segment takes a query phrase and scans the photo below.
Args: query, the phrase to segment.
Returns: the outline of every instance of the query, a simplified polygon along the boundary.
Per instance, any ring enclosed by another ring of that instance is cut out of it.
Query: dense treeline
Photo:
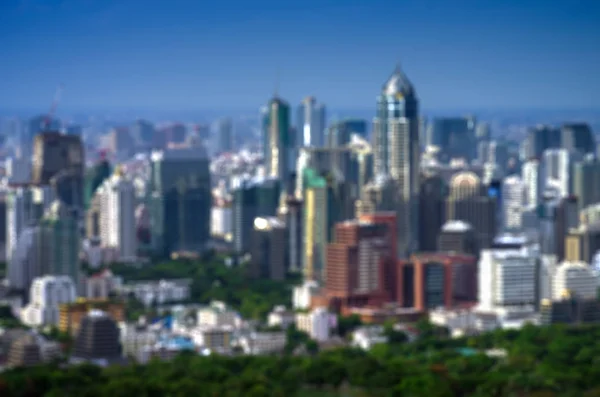
[[[91,366],[61,368],[50,366],[8,371],[0,375],[0,396],[49,396],[54,397],[131,396],[204,396],[217,397],[236,396],[253,397],[264,396],[299,397],[368,396],[486,397],[515,396],[548,397],[552,396],[595,397],[600,395],[600,327],[556,327],[538,328],[528,326],[520,331],[499,331],[478,337],[450,340],[427,334],[415,342],[379,345],[370,353],[350,349],[326,351],[309,356],[253,357],[203,357],[184,353],[172,362],[153,362],[144,366],[135,365],[102,369]],[[483,353],[465,355],[463,347],[475,349],[504,348],[508,354],[504,357],[491,357]]]
[[[293,286],[300,283],[300,277],[290,276],[287,281],[257,280],[249,280],[244,266],[226,266],[222,257],[210,253],[199,260],[176,260],[164,262],[159,262],[138,267],[122,264],[114,264],[110,266],[113,273],[123,277],[125,281],[150,280],[188,278],[192,280],[190,302],[206,304],[213,300],[221,300],[240,312],[245,318],[264,319],[274,306],[283,304],[290,308]]]

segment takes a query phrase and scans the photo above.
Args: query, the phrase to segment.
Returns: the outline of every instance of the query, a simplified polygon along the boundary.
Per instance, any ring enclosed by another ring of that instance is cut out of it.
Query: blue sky
[[[199,0],[0,0],[0,108],[47,108],[59,83],[65,84],[61,108],[96,108],[140,107],[170,109],[256,109],[270,97],[278,80],[280,95],[295,104],[311,93],[332,108],[372,108],[381,85],[399,60],[416,87],[424,109],[539,108],[600,108],[600,1],[426,0],[405,1],[255,0],[203,1]]]

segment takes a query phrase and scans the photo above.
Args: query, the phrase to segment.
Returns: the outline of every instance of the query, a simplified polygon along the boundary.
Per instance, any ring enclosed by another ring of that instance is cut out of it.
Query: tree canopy
[[[173,362],[152,361],[146,365],[132,365],[102,369],[87,365],[63,368],[51,365],[25,369],[15,369],[0,373],[0,395],[9,397],[42,396],[217,396],[280,396],[284,397],[385,396],[471,397],[538,396],[592,397],[600,394],[600,326],[571,327],[559,326],[539,328],[528,326],[519,331],[498,331],[480,336],[458,339],[426,336],[414,342],[380,345],[371,352],[348,349],[330,350],[303,356],[290,355],[254,357],[244,356],[228,357],[214,356],[204,357],[188,353],[179,355]],[[508,354],[502,358],[484,353],[489,348],[504,348]],[[465,346],[472,346],[470,355],[463,352]]]

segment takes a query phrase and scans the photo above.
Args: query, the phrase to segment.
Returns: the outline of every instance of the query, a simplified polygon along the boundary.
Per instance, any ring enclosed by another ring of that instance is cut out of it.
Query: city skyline
[[[331,2],[303,2],[283,5],[265,0],[249,6],[241,2],[202,7],[186,1],[141,6],[139,1],[19,0],[0,4],[0,45],[10,61],[0,64],[0,91],[11,93],[0,100],[0,109],[38,108],[45,111],[58,84],[66,85],[60,108],[72,111],[103,108],[194,109],[254,109],[265,103],[277,87],[279,94],[294,104],[311,94],[331,108],[369,109],[385,78],[399,61],[417,88],[424,109],[540,108],[545,109],[600,108],[600,102],[595,96],[600,83],[591,78],[600,58],[595,50],[600,29],[594,22],[600,14],[600,6],[590,1],[550,4],[538,1],[505,2],[491,6],[469,1],[451,5],[436,1],[425,4],[410,2],[348,2],[341,6]],[[131,21],[132,12],[138,12],[141,17]]]

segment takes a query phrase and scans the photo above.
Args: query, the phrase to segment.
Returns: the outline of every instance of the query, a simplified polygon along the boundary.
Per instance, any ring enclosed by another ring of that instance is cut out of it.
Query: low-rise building
[[[198,326],[190,330],[189,335],[195,346],[207,349],[211,352],[222,354],[230,354],[232,346],[233,327],[228,325],[222,326]]]
[[[38,327],[48,325],[57,326],[60,320],[59,305],[71,303],[75,301],[76,297],[75,288],[73,282],[69,276],[45,276],[34,279],[30,289],[30,303],[21,310],[21,321],[25,324],[31,327]]]
[[[298,313],[296,317],[296,325],[297,329],[305,332],[313,339],[320,342],[328,340],[330,337],[332,328],[336,319],[335,315],[330,313],[325,307],[320,307],[306,313]]]
[[[147,306],[154,304],[163,305],[161,304],[180,302],[189,300],[190,296],[190,291],[191,279],[171,279],[173,280],[144,281],[128,283],[120,287],[118,291],[124,295],[133,294],[136,298]]]
[[[277,306],[268,316],[268,327],[280,327],[284,329],[295,323],[296,317],[295,312],[287,310],[284,306]]]
[[[380,325],[374,325],[368,326],[361,327],[355,330],[352,334],[352,346],[360,348],[364,350],[370,350],[374,345],[378,344],[387,343],[388,339],[384,332],[384,327]]]
[[[240,346],[245,354],[253,355],[270,354],[282,352],[284,350],[286,343],[286,332],[253,332],[239,338],[236,345]]]
[[[241,318],[237,312],[227,307],[224,302],[214,301],[209,305],[199,309],[197,312],[197,326],[220,327],[224,326],[235,327],[239,327],[241,322]]]

